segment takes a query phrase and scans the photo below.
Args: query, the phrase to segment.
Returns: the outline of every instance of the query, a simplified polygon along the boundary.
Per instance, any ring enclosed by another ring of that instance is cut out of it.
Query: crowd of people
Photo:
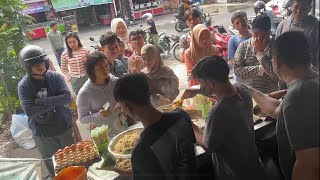
[[[129,31],[122,18],[114,18],[111,23],[111,30],[100,36],[100,51],[92,51],[82,46],[80,39],[76,33],[68,33],[65,38],[66,49],[64,51],[63,39],[55,24],[51,24],[52,29],[48,38],[57,58],[62,74],[50,69],[50,61],[44,50],[37,46],[29,45],[20,50],[19,58],[22,66],[27,73],[17,86],[22,108],[29,119],[29,123],[37,146],[51,177],[55,176],[52,162],[48,159],[59,149],[74,143],[72,115],[69,106],[72,96],[67,84],[71,83],[72,91],[75,93],[79,122],[99,127],[105,124],[110,128],[109,136],[112,137],[138,121],[142,122],[144,129],[132,154],[133,179],[240,179],[254,180],[268,178],[256,147],[253,119],[253,98],[261,109],[267,114],[277,120],[277,136],[280,166],[284,179],[305,179],[312,180],[319,179],[319,72],[319,42],[315,43],[314,38],[319,38],[319,31],[315,27],[319,27],[319,21],[314,21],[313,17],[306,12],[311,5],[311,0],[293,0],[293,14],[279,25],[276,38],[270,37],[271,21],[267,15],[258,15],[249,28],[246,12],[236,12],[230,20],[239,33],[229,40],[229,61],[219,57],[217,47],[213,45],[210,31],[200,20],[200,13],[195,9],[190,8],[184,12],[190,31],[180,39],[181,50],[180,55],[186,66],[189,88],[182,93],[181,99],[191,98],[199,94],[205,95],[216,102],[207,115],[205,128],[201,129],[192,122],[188,114],[180,109],[165,113],[159,111],[157,107],[174,102],[179,94],[179,79],[171,68],[165,65],[160,55],[161,48],[144,42],[144,32],[140,30]],[[196,144],[205,149],[205,159],[208,173],[201,169],[195,151]],[[239,83],[235,85],[228,79],[232,67]],[[152,33],[155,24],[152,19],[147,19]],[[155,31],[148,37],[158,40]],[[125,114],[127,121],[119,117]],[[284,85],[288,89],[279,91]],[[198,89],[193,85],[200,85]]]

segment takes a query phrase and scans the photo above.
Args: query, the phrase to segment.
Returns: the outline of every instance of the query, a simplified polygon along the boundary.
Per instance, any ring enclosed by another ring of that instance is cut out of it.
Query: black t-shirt
[[[179,110],[169,113],[164,113],[159,121],[146,129],[141,133],[140,141],[133,151],[132,158],[133,180],[163,180],[176,179],[187,180],[192,179],[196,168],[195,153],[195,145],[196,141],[193,132],[190,118],[183,110]]]
[[[281,106],[281,110],[277,122],[277,135],[279,156],[280,164],[281,168],[286,180],[290,180],[295,161],[295,150],[301,150],[311,148],[319,147],[320,143],[319,132],[319,85],[319,75],[318,73],[313,76],[302,79],[295,82],[289,86],[288,91],[282,102]]]
[[[209,152],[214,155],[214,166],[224,166],[221,170],[225,172],[215,175],[222,179],[226,179],[231,180],[236,179],[257,180],[261,180],[266,178],[264,171],[263,165],[259,158],[255,143],[255,139],[253,119],[253,110],[252,99],[248,91],[248,89],[245,85],[239,84],[241,85],[236,85],[237,93],[230,97],[223,97],[209,112],[206,120],[207,122],[203,138],[203,142]]]
[[[158,34],[157,30],[156,29],[154,21],[150,21],[152,22],[148,22],[148,25],[152,27],[149,29],[150,30],[150,34]]]

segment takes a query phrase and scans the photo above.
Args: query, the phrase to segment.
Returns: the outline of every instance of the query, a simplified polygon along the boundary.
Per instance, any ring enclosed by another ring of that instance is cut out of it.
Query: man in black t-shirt
[[[133,151],[131,161],[132,161],[133,177],[134,180],[151,180],[170,180],[177,179],[186,180],[193,179],[196,166],[195,157],[195,139],[190,118],[184,111],[180,110],[167,113],[163,113],[161,112],[151,105],[148,81],[146,75],[142,73],[135,74],[129,74],[122,77],[115,83],[114,92],[115,99],[118,103],[122,111],[126,113],[138,121],[141,121],[145,129],[141,134],[139,142]],[[127,92],[130,88],[130,93]]]

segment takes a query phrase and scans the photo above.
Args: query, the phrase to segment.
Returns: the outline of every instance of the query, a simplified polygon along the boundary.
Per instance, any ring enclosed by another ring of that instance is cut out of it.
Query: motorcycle
[[[214,26],[209,26],[209,30],[213,33],[214,37],[214,41],[213,44],[215,44],[218,48],[219,52],[218,55],[226,59],[227,59],[228,55],[228,43],[231,36],[222,25],[212,25]]]
[[[266,4],[266,10],[269,11],[273,11],[277,16],[278,17],[283,18],[283,19],[291,15],[292,11],[291,10],[291,6],[292,0],[272,0],[267,3]]]
[[[185,18],[181,16],[178,14],[174,14],[175,20],[176,21],[177,21],[175,24],[175,29],[177,32],[181,32],[185,29],[188,28]]]
[[[181,36],[177,35],[174,35],[170,36],[164,36],[164,42],[165,40],[168,44],[172,44],[170,43],[173,42],[173,45],[168,49],[168,53],[170,53],[171,49],[173,51],[173,55],[176,60],[181,61],[180,56],[180,50],[179,41]]]
[[[170,42],[169,42],[166,40],[164,40],[166,36],[166,32],[164,31],[165,32],[160,32],[159,35],[159,45],[163,48],[164,52],[161,53],[169,52],[167,51],[170,50]],[[146,35],[148,32],[148,30],[143,30],[144,32],[144,39],[145,43],[154,44],[152,37],[149,41],[148,43],[146,37]],[[141,30],[142,29],[142,25],[140,25]]]
[[[175,26],[175,30],[178,32],[182,32],[183,30],[188,28],[186,21],[184,17],[185,16],[182,16],[178,14],[174,14],[175,22],[176,20]],[[204,13],[203,9],[201,8],[199,3],[198,2],[193,4],[192,3],[191,7],[197,9],[201,14],[201,18],[203,22],[206,22],[207,15]],[[208,14],[209,17],[211,15],[209,14]]]

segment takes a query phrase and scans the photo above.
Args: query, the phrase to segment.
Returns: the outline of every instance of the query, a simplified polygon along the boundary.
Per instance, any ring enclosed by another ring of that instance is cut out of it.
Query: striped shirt
[[[73,57],[71,58],[69,57],[68,52],[67,50],[64,51],[61,56],[61,70],[62,72],[66,77],[68,81],[71,77],[76,77],[78,78],[83,77],[86,75],[85,64],[86,60],[86,56],[90,51],[90,50],[86,48],[82,48],[75,52],[71,52],[73,53]]]
[[[250,38],[250,39],[240,43],[235,55],[235,65],[234,67],[235,75],[240,77],[240,82],[252,87],[264,93],[270,93],[278,90],[278,79],[277,75],[273,71],[271,59],[272,59],[271,50],[271,46],[273,39],[271,41],[265,51],[256,55],[254,48],[252,44],[254,39]],[[263,75],[259,75],[259,65],[263,66],[264,71]]]

